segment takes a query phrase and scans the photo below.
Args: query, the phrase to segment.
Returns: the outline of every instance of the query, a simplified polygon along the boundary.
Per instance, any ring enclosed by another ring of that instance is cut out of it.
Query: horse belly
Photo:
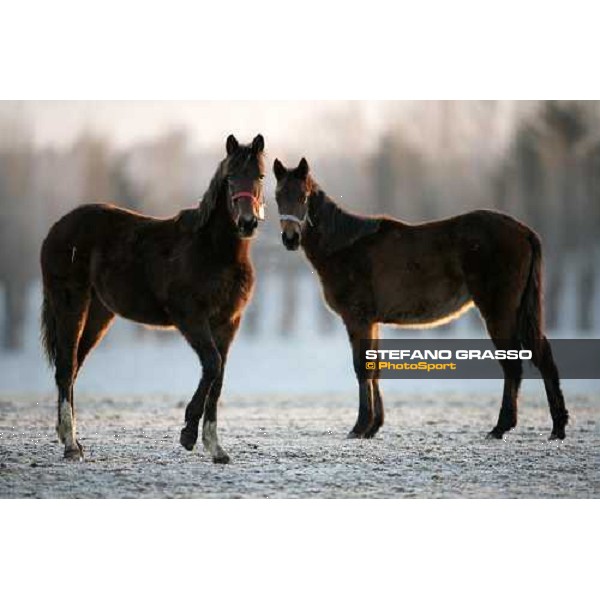
[[[385,275],[374,287],[376,291],[379,317],[382,322],[406,326],[424,327],[433,326],[447,322],[457,317],[472,306],[472,300],[465,281],[458,271],[453,273],[451,269],[438,270],[434,268],[418,272],[393,270]]]
[[[162,327],[168,327],[173,324],[162,304],[156,299],[155,295],[146,282],[137,275],[137,271],[132,269],[129,273],[126,268],[118,271],[97,272],[92,280],[94,289],[103,304],[114,313],[126,319],[148,325]]]

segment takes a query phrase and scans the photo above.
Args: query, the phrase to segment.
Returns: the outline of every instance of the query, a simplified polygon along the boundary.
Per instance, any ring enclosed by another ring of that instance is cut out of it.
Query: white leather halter
[[[306,221],[311,227],[313,224],[309,215],[308,200],[307,198],[306,209],[305,216],[301,219],[291,214],[279,214],[279,221],[288,221],[299,224],[301,227]]]

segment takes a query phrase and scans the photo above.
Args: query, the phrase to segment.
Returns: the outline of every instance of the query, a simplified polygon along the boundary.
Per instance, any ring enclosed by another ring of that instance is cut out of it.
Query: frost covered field
[[[89,358],[75,387],[79,436],[86,450],[86,461],[79,464],[65,463],[55,435],[56,403],[52,372],[44,365],[37,340],[38,297],[32,296],[25,351],[0,355],[0,497],[446,497],[600,497],[600,382],[563,381],[571,421],[565,442],[547,442],[551,424],[541,381],[523,381],[519,426],[502,441],[487,441],[485,435],[497,421],[502,389],[502,381],[382,381],[387,421],[375,440],[348,440],[344,437],[355,421],[358,401],[347,340],[337,320],[330,336],[318,336],[312,310],[303,310],[293,339],[270,334],[278,317],[274,307],[267,307],[261,319],[262,334],[256,338],[240,335],[231,351],[219,414],[220,440],[233,461],[228,465],[213,465],[200,448],[189,454],[178,443],[185,406],[197,384],[199,373],[197,358],[179,336],[136,338],[127,322],[120,320]],[[301,306],[315,306],[322,300],[306,287]],[[452,335],[467,337],[463,319],[459,320]]]
[[[344,437],[356,414],[353,394],[230,396],[221,409],[221,439],[233,462],[228,465],[215,465],[198,449],[190,454],[177,444],[185,399],[172,396],[105,396],[79,397],[79,436],[86,449],[86,462],[75,464],[64,462],[54,434],[55,398],[37,395],[3,396],[0,402],[0,497],[134,497],[205,497],[210,498],[349,497],[416,498],[429,497],[509,498],[552,497],[587,498],[600,496],[600,419],[598,395],[580,394],[568,398],[574,421],[564,442],[548,442],[549,420],[544,399],[539,395],[523,397],[520,426],[503,441],[486,441],[483,436],[497,416],[498,398],[490,394],[476,395],[438,392],[427,394],[387,394],[387,424],[375,440],[348,440]]]

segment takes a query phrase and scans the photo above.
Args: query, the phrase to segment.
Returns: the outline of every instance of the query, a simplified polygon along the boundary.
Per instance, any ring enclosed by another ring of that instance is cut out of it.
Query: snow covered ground
[[[324,394],[232,395],[225,398],[220,412],[220,439],[233,460],[229,465],[214,465],[201,449],[188,453],[177,443],[187,396],[79,396],[79,436],[86,449],[85,463],[65,463],[54,433],[55,405],[53,394],[0,397],[0,497],[129,497],[134,498],[157,497],[293,497],[504,498],[587,498],[600,496],[600,416],[598,395],[572,395],[568,400],[573,419],[565,442],[546,441],[551,427],[545,399],[539,394],[522,397],[519,427],[502,441],[485,439],[485,433],[494,424],[499,406],[498,395],[454,393],[387,394],[387,423],[374,440],[345,440],[345,435],[355,419],[356,401],[354,394]]]
[[[179,336],[154,333],[140,337],[132,324],[120,320],[85,365],[76,387],[79,434],[86,449],[86,462],[79,464],[64,463],[54,430],[56,411],[53,375],[43,361],[38,340],[39,292],[31,293],[25,350],[0,356],[0,497],[599,497],[600,491],[600,381],[563,381],[563,386],[572,419],[566,442],[547,442],[550,420],[541,381],[524,381],[519,427],[502,442],[485,441],[485,435],[498,418],[502,381],[387,380],[382,383],[387,411],[386,424],[376,439],[359,441],[344,438],[356,418],[357,396],[348,343],[338,319],[330,336],[318,333],[315,309],[321,301],[313,282],[301,286],[300,312],[294,334],[284,338],[275,332],[282,308],[273,281],[266,281],[258,333],[254,338],[243,331],[234,344],[228,364],[220,415],[221,441],[233,460],[229,466],[214,465],[198,450],[188,454],[177,444],[184,408],[198,382],[200,370],[195,355]],[[462,318],[448,335],[455,337],[478,336],[477,321]],[[434,329],[426,334],[409,334],[439,336]]]

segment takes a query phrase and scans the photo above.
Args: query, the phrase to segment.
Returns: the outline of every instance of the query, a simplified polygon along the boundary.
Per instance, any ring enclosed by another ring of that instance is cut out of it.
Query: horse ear
[[[301,179],[306,179],[310,170],[309,167],[307,160],[303,157],[296,168],[295,171],[296,176]]]
[[[283,164],[280,160],[276,158],[274,162],[273,169],[276,179],[278,180],[285,176],[287,170]]]
[[[263,152],[264,148],[264,139],[262,135],[258,134],[254,139],[252,143],[252,151],[256,154]]]
[[[239,147],[239,143],[233,134],[231,134],[227,137],[226,144],[226,150],[228,155],[230,155],[234,153]]]

